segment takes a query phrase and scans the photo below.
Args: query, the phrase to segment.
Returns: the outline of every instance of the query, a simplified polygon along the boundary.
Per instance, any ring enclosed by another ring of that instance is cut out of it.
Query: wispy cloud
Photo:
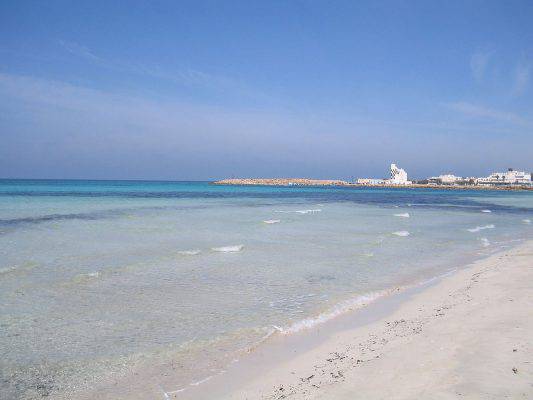
[[[450,154],[455,158],[462,157],[472,165],[483,162],[484,151],[493,151],[495,141],[505,147],[511,160],[529,162],[530,153],[520,140],[508,140],[501,135],[493,136],[493,140],[476,143],[481,150],[472,156],[469,145],[457,148],[456,142],[449,140],[450,126],[446,120],[443,127],[392,126],[355,120],[352,115],[345,117],[301,114],[286,110],[276,111],[240,109],[233,107],[213,107],[161,98],[142,97],[114,90],[99,90],[68,83],[0,72],[0,129],[2,140],[0,148],[0,171],[6,176],[47,177],[69,177],[166,179],[203,179],[227,177],[232,175],[277,176],[345,177],[346,171],[358,171],[366,175],[373,168],[379,170],[392,158],[409,159],[428,166],[445,162]],[[470,115],[522,122],[521,118],[513,114],[494,111],[466,103],[455,103],[449,106]],[[422,161],[419,149],[421,145],[426,145]],[[473,143],[461,132],[466,144]],[[508,129],[521,134],[525,129]],[[392,143],[384,150],[382,142]]]
[[[15,156],[24,150],[25,158],[34,166],[29,173],[38,174],[42,172],[34,165],[61,160],[79,168],[89,168],[91,176],[102,177],[108,176],[110,166],[135,177],[146,178],[166,177],[183,179],[227,176],[244,171],[257,176],[266,175],[322,173],[308,156],[324,150],[323,142],[329,143],[331,156],[322,156],[332,164],[354,162],[353,150],[354,142],[366,136],[375,141],[375,136],[363,132],[358,136],[348,137],[340,129],[328,124],[328,129],[317,130],[315,121],[310,121],[290,113],[205,106],[166,99],[154,99],[116,92],[92,89],[63,82],[9,74],[0,73],[0,114],[10,116],[0,120],[0,125],[6,134],[0,147],[0,172],[10,165],[11,170],[23,168]],[[264,151],[275,148],[275,152]]]
[[[176,85],[182,86],[202,88],[219,92],[225,92],[244,97],[272,101],[272,98],[264,93],[243,83],[235,79],[223,76],[208,73],[191,68],[186,68],[179,70],[169,71],[158,67],[142,65],[129,65],[123,67],[123,70],[133,73],[142,75],[170,82]]]
[[[456,102],[452,103],[447,103],[444,105],[453,110],[472,117],[499,121],[516,125],[526,126],[531,124],[527,120],[516,114],[511,112],[497,110],[466,102]]]
[[[232,78],[212,74],[192,68],[186,68],[170,70],[158,66],[136,63],[126,62],[104,58],[100,56],[94,51],[85,46],[75,42],[61,40],[59,43],[66,51],[75,56],[82,58],[91,63],[101,68],[112,71],[123,73],[139,75],[150,78],[166,81],[179,86],[197,87],[218,92],[225,92],[248,98],[252,97],[261,100],[272,100],[271,97],[254,88],[252,88],[240,81]]]
[[[477,82],[481,82],[485,77],[490,60],[492,56],[493,52],[489,51],[477,51],[471,56],[470,63],[470,67],[473,77]]]
[[[99,62],[103,60],[96,55],[88,48],[84,46],[77,43],[68,41],[61,40],[57,43],[67,51],[72,54],[76,56],[81,57],[94,62],[97,61]]]
[[[515,96],[519,96],[525,92],[529,83],[530,73],[530,66],[523,63],[521,63],[515,68],[514,79],[514,83],[512,93]]]

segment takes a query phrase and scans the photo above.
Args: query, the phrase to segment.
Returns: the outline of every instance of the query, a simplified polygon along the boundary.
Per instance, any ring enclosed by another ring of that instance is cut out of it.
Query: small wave
[[[302,214],[317,213],[323,211],[320,209],[311,209],[307,210],[300,210],[294,211],[297,213]]]
[[[410,214],[406,212],[407,213],[402,213],[394,214],[394,216],[399,217],[406,218],[410,218]]]
[[[391,288],[372,292],[349,299],[342,302],[338,303],[327,311],[320,314],[314,317],[307,318],[296,322],[286,328],[281,327],[276,325],[272,325],[273,330],[285,335],[293,334],[306,329],[309,329],[315,326],[326,322],[348,312],[362,308],[375,301],[383,297],[388,296],[403,291],[403,290],[428,284],[456,273],[457,269],[453,269],[440,275],[424,280],[412,285]]]
[[[230,253],[235,252],[239,252],[243,250],[244,246],[245,245],[236,245],[232,246],[228,246],[218,247],[212,248],[213,251],[219,252]]]
[[[521,221],[525,224],[530,224],[531,222],[531,220],[529,219],[524,219]]]
[[[436,203],[431,203],[427,202],[429,203],[408,203],[407,205],[409,206],[436,207],[461,208],[472,208],[477,207],[473,205],[461,204],[456,204]]]
[[[308,209],[304,210],[298,210],[290,211],[280,210],[274,211],[277,213],[293,213],[304,214],[308,214],[317,213],[322,211],[322,209]]]
[[[192,386],[197,386],[208,381],[209,380],[213,378],[213,376],[209,376],[205,378],[195,382],[189,384]]]
[[[482,244],[483,247],[488,247],[490,246],[490,242],[487,238],[483,237],[484,238],[480,238],[480,240]]]
[[[478,232],[482,230],[490,229],[494,229],[495,227],[496,226],[492,224],[488,224],[490,225],[478,226],[474,228],[467,229],[468,231],[473,233]]]
[[[16,267],[6,267],[4,268],[0,268],[0,275],[2,275],[7,274],[16,270]]]
[[[93,272],[92,272],[81,274],[76,275],[70,282],[70,284],[74,283],[75,284],[79,284],[94,280],[100,277],[101,273],[97,271]]]
[[[394,232],[391,234],[401,237],[406,237],[410,235],[411,234],[407,231],[396,231],[398,232]]]
[[[481,212],[484,213],[491,213],[492,211],[488,209],[482,209]]]
[[[282,328],[278,326],[273,326],[274,329],[285,335],[292,334],[307,329],[309,329],[315,326],[326,322],[350,311],[361,308],[383,296],[387,295],[399,289],[391,289],[383,291],[373,292],[347,300],[338,304],[329,310],[314,317],[308,318],[298,321],[286,328]]]
[[[280,220],[278,219],[273,219],[269,220],[264,220],[263,222],[266,224],[275,224],[280,222]]]
[[[184,250],[176,252],[179,253],[177,254],[188,256],[197,255],[201,253],[201,250],[195,249],[191,250]]]
[[[164,396],[166,400],[170,400],[170,396],[168,395],[174,395],[178,393],[180,393],[186,390],[185,388],[181,388],[176,390],[170,391],[163,391]]]

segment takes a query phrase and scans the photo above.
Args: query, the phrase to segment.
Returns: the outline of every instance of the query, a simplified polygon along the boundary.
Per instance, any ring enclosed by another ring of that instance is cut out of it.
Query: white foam
[[[490,229],[494,229],[496,225],[490,224],[482,226],[478,226],[474,228],[467,229],[468,231],[473,233],[478,232],[482,230]]]
[[[439,275],[428,279],[411,286],[395,287],[379,291],[372,292],[349,299],[339,303],[327,311],[315,316],[298,321],[286,328],[273,325],[274,330],[279,332],[284,335],[296,333],[303,330],[312,328],[318,325],[326,322],[348,312],[362,308],[382,297],[393,294],[410,287],[414,287],[424,285],[453,274],[458,270],[456,268]],[[327,295],[323,295],[322,298],[327,298]]]
[[[490,246],[490,242],[487,238],[483,237],[484,238],[480,238],[481,244],[482,242],[483,247],[488,247]]]
[[[0,268],[0,275],[6,274],[16,270],[16,268],[14,267],[6,267],[4,268]]]
[[[192,386],[197,386],[213,378],[213,376],[209,376],[205,378],[195,382],[189,384]]]
[[[244,246],[245,245],[232,245],[234,246],[230,246],[216,247],[211,249],[214,251],[219,252],[230,253],[235,252],[239,252],[243,250]]]
[[[280,220],[278,219],[273,219],[269,220],[264,220],[263,222],[266,224],[275,224],[280,222]]]
[[[294,211],[297,213],[302,214],[317,213],[323,211],[320,209],[310,209],[306,210],[300,210]]]
[[[399,217],[406,218],[410,218],[410,214],[406,212],[407,213],[402,213],[394,214],[394,216]]]
[[[186,389],[184,388],[180,388],[182,389],[179,389],[171,391],[163,391],[165,399],[170,399],[170,396],[168,395],[172,395],[185,391]]]
[[[201,250],[195,249],[191,250],[186,250],[178,251],[177,253],[181,255],[191,256],[193,255],[197,255],[201,253]]]
[[[295,333],[305,329],[309,329],[317,325],[324,323],[345,313],[363,307],[379,298],[389,294],[393,290],[387,290],[385,291],[374,292],[359,296],[352,299],[347,300],[338,304],[329,310],[314,317],[306,318],[295,323],[284,329],[277,326],[273,327],[282,334],[286,335]]]
[[[100,277],[101,273],[97,271],[93,272],[91,272],[83,274],[76,275],[73,280],[73,282],[77,283],[81,283],[89,281]]]
[[[482,213],[490,213],[493,211],[486,209],[481,210]]]
[[[293,213],[304,214],[308,214],[317,213],[322,211],[322,209],[308,209],[304,210],[292,210],[294,211],[278,210],[274,212],[281,213]]]
[[[523,219],[522,222],[526,224],[530,224],[531,222],[531,220],[529,219]]]
[[[391,234],[401,237],[406,237],[410,235],[411,234],[407,231],[396,231],[398,232],[394,232]]]

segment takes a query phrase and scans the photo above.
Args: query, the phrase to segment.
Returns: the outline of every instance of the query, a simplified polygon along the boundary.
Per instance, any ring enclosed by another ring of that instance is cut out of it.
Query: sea
[[[0,180],[0,399],[83,398],[82,394],[97,387],[105,394],[106,387],[134,375],[161,387],[161,400],[166,392],[187,390],[224,371],[226,366],[275,335],[289,335],[323,324],[339,315],[359,309],[398,288],[414,286],[450,272],[476,260],[533,238],[533,192],[399,188],[221,186],[206,182],[50,180],[4,180]]]

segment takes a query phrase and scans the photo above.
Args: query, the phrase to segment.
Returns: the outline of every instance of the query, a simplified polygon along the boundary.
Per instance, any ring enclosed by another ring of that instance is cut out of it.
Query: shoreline
[[[533,387],[526,377],[533,375],[533,363],[527,361],[533,357],[533,348],[526,338],[533,337],[533,320],[527,310],[533,309],[533,240],[528,240],[514,247],[491,255],[439,277],[379,299],[365,307],[352,311],[312,328],[290,335],[277,334],[255,348],[238,362],[231,364],[223,374],[211,376],[200,385],[175,392],[169,391],[166,398],[173,399],[290,399],[329,398],[333,399],[374,398],[421,398],[432,395],[437,389],[443,398],[455,398],[460,395],[456,385],[469,398],[478,398],[481,390],[489,396],[501,394],[533,396]],[[466,367],[485,371],[488,376],[500,372],[502,377],[491,378],[489,388],[480,389],[486,382],[483,374],[471,372],[463,377],[455,371]],[[412,370],[406,369],[407,384],[398,372],[405,362],[414,364]],[[496,348],[500,351],[493,356],[477,346],[476,340],[488,348]],[[459,363],[457,351],[476,355]],[[497,326],[497,338],[484,324],[487,320]],[[426,351],[412,358],[421,349],[435,348],[436,352]],[[387,379],[380,380],[379,376],[388,376],[392,383],[386,390]],[[516,324],[524,325],[519,333],[513,335]],[[423,378],[425,388],[421,388],[417,376]],[[504,280],[508,287],[494,291],[502,285]],[[514,364],[506,369],[500,368],[504,364]],[[509,350],[501,343],[503,338]],[[506,302],[502,298],[514,298]],[[485,335],[492,336],[483,341]]]
[[[419,184],[415,183],[407,185],[379,184],[373,185],[354,183],[342,180],[330,180],[299,178],[233,178],[231,179],[226,179],[210,182],[214,185],[228,186],[291,187],[338,187],[361,188],[381,188],[404,189],[426,189],[449,190],[469,190],[492,191],[533,191],[533,186],[519,186],[463,185],[448,185],[426,184]]]

